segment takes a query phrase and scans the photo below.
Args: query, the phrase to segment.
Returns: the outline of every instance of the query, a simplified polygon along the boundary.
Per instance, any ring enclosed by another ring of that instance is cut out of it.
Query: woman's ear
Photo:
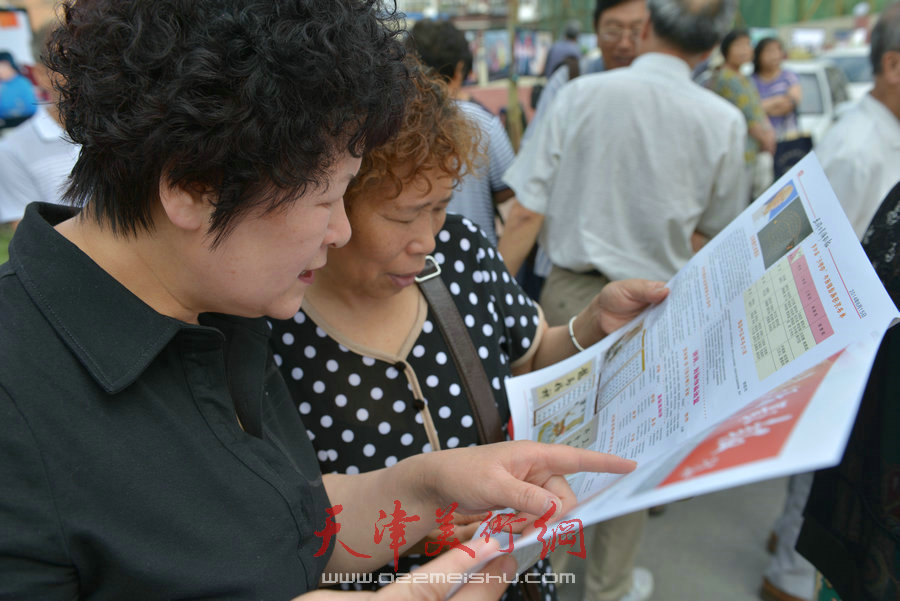
[[[198,184],[178,185],[172,186],[161,177],[159,187],[159,196],[162,209],[170,223],[178,229],[193,232],[200,230],[204,233],[208,227],[213,208],[211,190]]]

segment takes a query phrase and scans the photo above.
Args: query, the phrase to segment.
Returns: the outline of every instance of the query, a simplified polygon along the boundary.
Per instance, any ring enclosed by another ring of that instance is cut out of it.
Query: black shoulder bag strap
[[[450,293],[440,277],[441,269],[433,257],[427,256],[425,269],[416,277],[416,281],[426,300],[432,309],[438,326],[448,346],[472,409],[475,421],[482,444],[505,441],[499,413],[495,404],[494,395],[480,358],[477,354],[466,327],[452,298]]]
[[[428,255],[425,269],[416,277],[416,281],[427,302],[432,309],[439,329],[448,346],[461,380],[471,407],[482,444],[500,442],[506,439],[503,433],[500,416],[495,403],[494,396],[481,360],[477,354],[468,332],[450,293],[440,277],[441,269],[433,257]],[[540,588],[536,582],[519,582],[520,596],[525,601],[541,601]]]

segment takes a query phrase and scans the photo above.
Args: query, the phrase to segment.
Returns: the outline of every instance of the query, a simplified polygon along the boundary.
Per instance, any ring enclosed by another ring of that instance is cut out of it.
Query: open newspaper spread
[[[638,468],[626,476],[584,473],[568,477],[580,503],[563,519],[586,525],[656,505],[751,482],[827,467],[840,462],[875,355],[885,331],[900,315],[873,270],[814,155],[810,154],[780,179],[696,255],[669,283],[669,297],[602,341],[559,364],[506,381],[515,437],[588,448],[637,460]],[[514,550],[521,566],[528,566],[551,542],[552,525],[517,539]]]

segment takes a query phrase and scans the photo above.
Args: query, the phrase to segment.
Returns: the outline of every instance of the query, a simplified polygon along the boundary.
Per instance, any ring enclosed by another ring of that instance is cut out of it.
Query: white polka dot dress
[[[389,362],[350,350],[329,336],[301,310],[293,319],[273,322],[272,342],[276,358],[314,446],[323,472],[358,473],[384,468],[414,454],[431,450],[408,373],[412,371],[433,419],[442,449],[470,446],[479,443],[471,408],[450,353],[429,307],[421,332],[403,361]],[[528,353],[537,331],[538,309],[522,292],[513,278],[498,277],[506,268],[483,234],[463,217],[449,214],[443,230],[438,235],[434,256],[442,258],[442,277],[455,301],[488,376],[505,429],[510,415],[502,381],[511,375],[510,364]],[[541,593],[547,593],[549,585],[544,586]]]

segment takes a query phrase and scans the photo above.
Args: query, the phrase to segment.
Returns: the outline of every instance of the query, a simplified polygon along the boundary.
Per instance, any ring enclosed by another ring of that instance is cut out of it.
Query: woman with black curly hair
[[[286,599],[316,588],[324,572],[364,572],[386,562],[393,549],[372,544],[372,523],[399,499],[408,513],[429,516],[453,501],[469,512],[510,505],[535,515],[573,501],[562,474],[580,470],[629,471],[631,461],[572,449],[515,443],[420,456],[367,475],[322,477],[304,427],[269,351],[266,315],[292,317],[330,249],[344,245],[351,234],[341,199],[364,151],[383,142],[401,120],[410,84],[392,19],[375,0],[68,0],[62,7],[63,23],[51,39],[47,64],[59,74],[60,108],[68,135],[82,148],[64,197],[78,208],[30,204],[10,246],[10,259],[0,273],[0,599]],[[396,598],[441,598],[450,591],[446,584],[397,584],[382,594]],[[453,551],[425,568],[442,573],[469,570],[477,560]],[[504,583],[462,587],[470,598],[497,598]],[[433,528],[427,517],[407,527],[410,545]],[[513,569],[509,558],[486,565],[490,575]]]

